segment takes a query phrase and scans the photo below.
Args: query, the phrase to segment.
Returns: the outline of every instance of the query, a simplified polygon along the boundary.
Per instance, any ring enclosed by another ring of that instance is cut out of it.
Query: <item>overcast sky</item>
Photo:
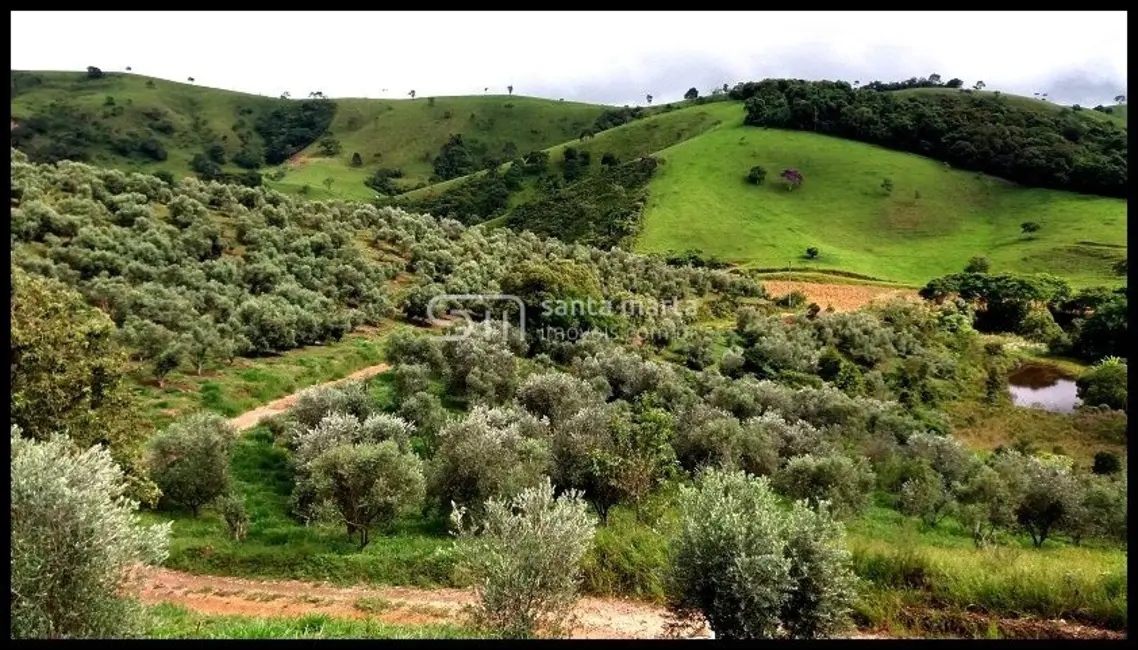
[[[110,72],[132,66],[134,72],[182,82],[191,76],[201,85],[276,96],[286,90],[296,97],[317,89],[332,97],[405,97],[412,88],[418,96],[499,93],[512,83],[517,94],[612,104],[641,103],[649,92],[657,102],[676,100],[692,85],[705,93],[713,87],[769,77],[887,81],[937,73],[1013,93],[1047,92],[1056,103],[1104,104],[1126,91],[1127,32],[1125,12],[288,12],[17,12],[12,12],[12,69],[81,70],[92,64]]]

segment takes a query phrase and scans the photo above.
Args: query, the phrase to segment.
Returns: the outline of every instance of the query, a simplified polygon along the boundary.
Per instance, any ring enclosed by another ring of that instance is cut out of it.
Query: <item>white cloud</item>
[[[296,97],[317,89],[332,97],[403,97],[413,87],[420,96],[503,92],[509,83],[521,94],[620,104],[637,102],[650,92],[660,101],[675,100],[692,84],[704,91],[721,84],[773,76],[891,80],[934,73],[971,82],[983,78],[989,88],[1021,93],[1048,92],[1057,101],[1093,104],[1125,92],[1127,45],[1126,12],[240,12],[17,12],[12,12],[12,69],[85,69],[89,64],[116,71],[130,65],[136,73],[181,81],[192,75],[199,84],[276,96],[286,89]]]

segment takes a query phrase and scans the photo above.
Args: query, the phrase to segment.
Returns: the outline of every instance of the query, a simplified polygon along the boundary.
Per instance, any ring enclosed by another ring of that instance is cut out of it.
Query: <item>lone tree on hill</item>
[[[191,83],[195,82],[195,79],[192,77],[188,77],[188,81]]]
[[[513,89],[515,88],[511,85],[509,85],[507,86],[508,94],[512,95]]]
[[[787,183],[788,190],[792,190],[794,188],[799,186],[803,183],[804,179],[803,175],[796,169],[791,168],[789,169],[785,169],[780,175]]]
[[[653,98],[654,97],[650,94],[647,94],[646,97],[647,104],[651,105]]]
[[[699,92],[697,88],[691,87],[689,90],[685,92],[684,97],[685,100],[696,100],[699,96]]]
[[[1117,103],[1122,104],[1126,102],[1126,96],[1121,94],[1114,97],[1114,101]]]
[[[810,247],[806,249],[806,259],[816,259],[819,254],[819,249],[815,247]]]
[[[974,84],[973,89],[978,91],[984,89],[986,85],[981,79]]]
[[[93,66],[87,66],[87,78],[91,79],[95,79],[102,78],[104,75],[100,68]]]
[[[1023,234],[1030,234],[1038,231],[1041,229],[1041,225],[1036,222],[1030,221],[1021,224],[1021,230]]]
[[[767,172],[762,166],[754,166],[749,171],[746,177],[747,182],[757,185],[761,185],[765,180]]]
[[[414,100],[416,95],[416,91],[414,90],[412,90],[408,93],[411,99]]]

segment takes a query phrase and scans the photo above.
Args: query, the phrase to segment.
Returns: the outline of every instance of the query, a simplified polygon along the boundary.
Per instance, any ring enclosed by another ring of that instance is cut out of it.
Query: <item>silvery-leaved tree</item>
[[[136,602],[121,595],[130,569],[142,564],[156,565],[166,558],[170,525],[139,526],[136,515],[138,504],[127,497],[128,483],[106,448],[97,445],[78,453],[69,439],[60,436],[41,442],[23,437],[14,425],[11,430],[11,621],[13,638],[121,638],[142,633],[142,609]]]
[[[512,500],[492,498],[485,502],[482,517],[473,525],[467,520],[465,509],[456,506],[451,516],[459,541],[460,566],[473,578],[478,601],[474,611],[474,624],[507,638],[531,638],[538,635],[562,637],[571,633],[573,620],[572,611],[577,598],[581,561],[592,543],[596,526],[580,493],[570,490],[555,498],[551,482],[546,478],[540,485],[520,491]]]

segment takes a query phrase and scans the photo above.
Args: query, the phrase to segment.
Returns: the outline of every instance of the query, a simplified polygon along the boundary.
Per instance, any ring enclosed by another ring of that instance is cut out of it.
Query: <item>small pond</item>
[[[1053,365],[1037,363],[1027,363],[1019,366],[1008,375],[1009,390],[1014,404],[1018,406],[1038,408],[1049,411],[1067,413],[1074,411],[1081,402],[1077,396],[1077,389],[1074,379]]]

